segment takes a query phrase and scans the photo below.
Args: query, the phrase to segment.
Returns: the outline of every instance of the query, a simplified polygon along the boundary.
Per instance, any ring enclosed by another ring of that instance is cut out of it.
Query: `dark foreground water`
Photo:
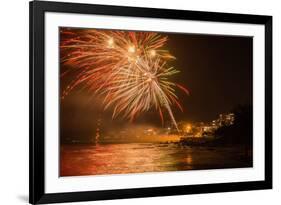
[[[61,145],[60,176],[67,176],[91,175],[104,174],[113,174],[136,173],[149,172],[172,171],[204,169],[230,168],[247,167],[252,167],[252,158],[245,153],[245,149],[241,147],[197,147],[182,146],[178,144],[142,143],[132,143],[128,144],[113,144],[91,145]]]

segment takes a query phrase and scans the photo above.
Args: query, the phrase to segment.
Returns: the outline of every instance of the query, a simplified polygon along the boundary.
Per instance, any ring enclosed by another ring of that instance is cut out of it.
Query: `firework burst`
[[[63,77],[70,72],[74,72],[78,73],[76,78],[71,82],[63,92],[61,98],[64,99],[73,88],[82,84],[95,95],[103,96],[104,108],[112,107],[113,111],[112,118],[120,115],[128,119],[132,120],[139,114],[147,111],[152,108],[158,110],[163,124],[163,108],[167,110],[172,121],[178,131],[178,127],[171,108],[174,103],[181,111],[182,109],[174,90],[178,88],[188,94],[188,90],[184,87],[175,83],[169,81],[169,77],[179,72],[175,69],[167,65],[167,61],[176,58],[163,48],[168,38],[153,32],[126,32],[122,31],[86,30],[72,30],[62,29],[62,33],[67,37],[61,41],[61,61],[63,64],[70,65],[71,69],[69,69],[60,76]]]

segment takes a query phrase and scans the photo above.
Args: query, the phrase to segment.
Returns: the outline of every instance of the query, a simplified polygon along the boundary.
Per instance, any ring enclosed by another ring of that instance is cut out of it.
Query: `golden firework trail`
[[[70,72],[78,73],[76,78],[71,82],[63,92],[61,98],[64,99],[72,89],[79,85],[83,85],[94,94],[103,95],[104,109],[112,107],[113,111],[112,118],[121,115],[128,119],[132,120],[139,114],[154,108],[159,112],[163,124],[163,107],[167,110],[170,117],[176,129],[179,130],[174,116],[171,107],[174,103],[181,111],[182,109],[174,90],[178,88],[188,94],[188,90],[184,87],[173,82],[169,81],[169,77],[179,72],[179,71],[167,65],[167,61],[176,58],[162,47],[167,43],[168,38],[153,32],[138,32],[112,31],[88,29],[79,30],[67,29],[62,29],[61,33],[67,37],[61,40],[61,63],[68,65],[72,67],[60,76],[63,77]]]

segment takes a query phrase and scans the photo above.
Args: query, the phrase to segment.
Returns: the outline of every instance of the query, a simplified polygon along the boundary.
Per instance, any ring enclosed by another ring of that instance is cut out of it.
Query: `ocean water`
[[[111,144],[89,145],[62,145],[60,152],[60,176],[100,175],[117,174],[135,173],[173,171],[210,169],[233,168],[252,167],[252,159],[251,155],[245,153],[245,148],[237,146],[233,147],[213,147],[183,146],[179,144],[145,143],[130,143],[128,144]]]

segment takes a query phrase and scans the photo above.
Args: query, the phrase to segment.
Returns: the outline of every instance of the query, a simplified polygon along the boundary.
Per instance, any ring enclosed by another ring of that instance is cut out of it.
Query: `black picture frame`
[[[86,201],[97,200],[115,199],[177,195],[207,193],[237,191],[268,189],[272,188],[272,16],[238,14],[207,12],[176,10],[112,6],[54,2],[32,1],[29,6],[30,16],[30,60],[30,110],[29,117],[30,126],[29,130],[30,134],[30,140],[29,149],[30,153],[29,178],[29,202],[32,204],[38,204],[64,202]],[[209,184],[143,188],[126,189],[99,191],[89,191],[65,193],[56,193],[50,194],[45,192],[45,164],[44,155],[45,151],[44,142],[44,138],[45,128],[44,124],[45,114],[45,110],[44,57],[44,29],[45,12],[51,12],[74,13],[104,15],[157,18],[191,20],[234,23],[261,24],[265,26],[265,137],[265,180],[261,181],[253,181],[229,183]]]

